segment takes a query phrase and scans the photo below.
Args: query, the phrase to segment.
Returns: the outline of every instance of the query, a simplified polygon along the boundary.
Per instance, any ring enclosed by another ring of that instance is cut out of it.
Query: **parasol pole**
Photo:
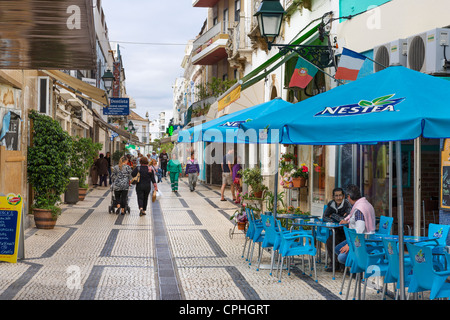
[[[404,271],[404,241],[403,237],[404,233],[403,228],[403,208],[402,173],[401,145],[401,141],[396,141],[396,169],[397,179],[396,183],[397,187],[397,200],[398,222],[398,227],[399,249],[399,270],[400,292],[400,300],[405,300],[405,294]]]

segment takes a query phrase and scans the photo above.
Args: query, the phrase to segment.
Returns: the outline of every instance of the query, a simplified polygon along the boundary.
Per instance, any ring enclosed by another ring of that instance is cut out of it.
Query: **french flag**
[[[335,75],[335,79],[350,80],[356,80],[359,72],[366,58],[366,57],[358,53],[348,49],[343,48],[338,68]]]

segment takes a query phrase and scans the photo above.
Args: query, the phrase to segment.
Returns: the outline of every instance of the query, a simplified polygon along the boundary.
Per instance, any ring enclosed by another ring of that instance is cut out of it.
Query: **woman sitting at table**
[[[355,229],[357,233],[371,234],[375,232],[375,214],[373,206],[369,203],[365,197],[362,197],[359,187],[355,185],[349,185],[346,190],[347,198],[352,206],[350,214],[341,221],[340,224],[347,224],[350,229]],[[339,263],[344,264],[347,258],[349,247],[346,240],[336,246],[335,252],[339,252],[338,259]]]
[[[345,199],[344,192],[342,188],[335,188],[333,191],[333,199],[328,203],[323,215],[323,222],[329,222],[340,223],[350,212],[352,207],[347,199]],[[335,244],[338,244],[345,240],[345,234],[342,228],[336,228],[335,233]],[[328,237],[326,244],[327,251],[330,258],[333,257],[333,241],[332,237]],[[337,260],[337,256],[335,256],[335,270],[339,270],[341,267],[339,261]],[[331,266],[324,271],[333,272],[332,264],[331,262]]]

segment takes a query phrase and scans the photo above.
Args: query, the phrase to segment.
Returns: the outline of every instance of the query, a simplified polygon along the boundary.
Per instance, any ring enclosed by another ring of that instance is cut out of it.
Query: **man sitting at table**
[[[335,188],[333,191],[333,199],[328,203],[323,215],[323,222],[330,222],[339,223],[351,212],[351,206],[348,200],[345,199],[344,192],[342,188]],[[335,244],[338,244],[345,240],[345,234],[342,228],[335,228]],[[327,240],[326,245],[327,252],[329,257],[332,258],[333,256],[333,239],[331,235]],[[341,267],[339,261],[337,260],[337,256],[335,256],[335,270],[339,270]],[[324,271],[333,272],[332,263],[331,261],[331,266]]]
[[[357,233],[371,234],[375,232],[375,214],[373,206],[369,203],[365,197],[362,197],[359,187],[355,185],[349,185],[346,190],[347,198],[352,206],[350,214],[341,221],[340,224],[347,224],[350,229],[355,229]],[[335,252],[339,252],[338,257],[339,263],[344,264],[347,258],[349,247],[346,240],[336,246]]]

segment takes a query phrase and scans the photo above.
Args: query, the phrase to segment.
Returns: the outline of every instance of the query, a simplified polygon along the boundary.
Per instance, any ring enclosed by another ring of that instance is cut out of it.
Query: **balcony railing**
[[[216,36],[220,34],[229,34],[229,27],[233,27],[233,22],[225,21],[224,22],[220,22],[215,25],[205,33],[195,40],[193,44],[193,52],[197,52],[195,51],[204,44],[211,40]]]

